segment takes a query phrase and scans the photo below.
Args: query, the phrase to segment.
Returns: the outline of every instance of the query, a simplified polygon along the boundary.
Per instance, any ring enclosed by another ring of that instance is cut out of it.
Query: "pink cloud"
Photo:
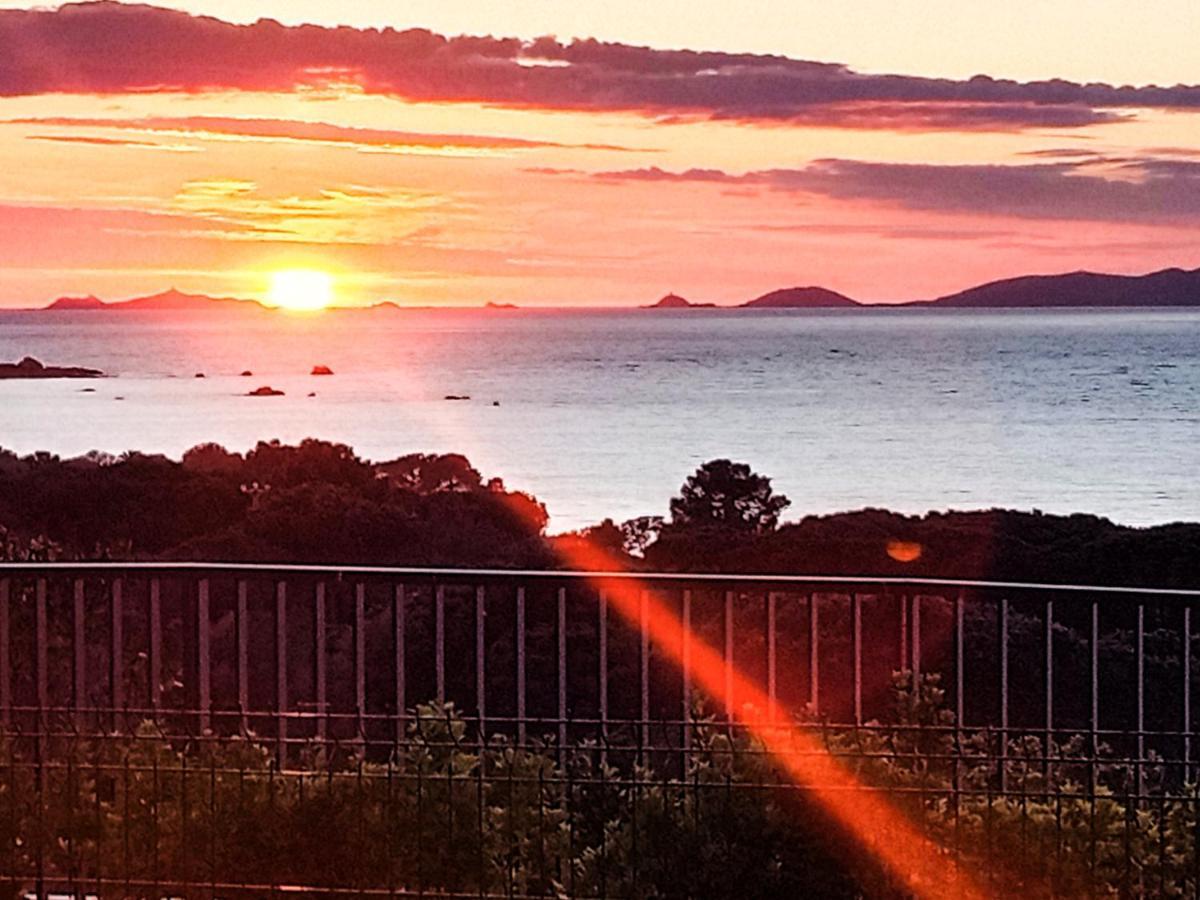
[[[1200,226],[1200,161],[1176,158],[1087,156],[1076,160],[1000,165],[967,165],[870,162],[840,159],[817,160],[805,166],[732,173],[714,169],[665,170],[657,167],[595,173],[592,177],[607,182],[643,182],[754,185],[781,192],[793,192],[844,201],[868,201],[914,210],[1052,220],[1071,220]]]
[[[277,119],[201,116],[185,117],[149,117],[133,119],[65,117],[38,117],[11,119],[0,123],[79,128],[89,128],[154,132],[177,132],[263,139],[342,144],[368,148],[411,147],[429,149],[441,148],[495,150],[551,148],[651,152],[646,149],[594,143],[575,144],[501,136],[466,134],[446,134],[340,126],[327,123]],[[131,143],[101,138],[63,137],[54,139],[98,143]]]
[[[350,81],[366,91],[418,101],[477,102],[516,107],[634,112],[661,117],[699,117],[896,129],[1015,130],[1034,127],[1075,127],[1118,120],[1139,108],[1200,110],[1200,86],[1136,87],[1054,80],[1021,82],[979,76],[966,80],[862,74],[841,65],[765,55],[662,50],[589,40],[567,42],[486,37],[444,37],[422,29],[397,30],[285,26],[269,19],[243,26],[177,11],[105,1],[44,10],[0,10],[0,95],[230,90],[289,91],[301,87]]]

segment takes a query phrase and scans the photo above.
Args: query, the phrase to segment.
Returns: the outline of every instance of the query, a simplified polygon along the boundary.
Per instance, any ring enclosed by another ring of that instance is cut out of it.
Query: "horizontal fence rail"
[[[837,790],[886,795],[945,852],[948,866],[974,869],[997,896],[1020,890],[1046,896],[1197,896],[1196,617],[1200,591],[922,579],[151,563],[0,563],[0,896],[271,896],[286,890],[330,896],[715,896],[736,867],[708,873],[697,860],[711,855],[773,873],[760,888],[734,880],[727,895],[872,893],[882,882],[823,832],[812,784],[781,773],[778,732],[793,734],[787,754],[834,757],[854,778]],[[664,606],[683,635],[678,653],[663,645],[647,619]],[[702,647],[718,653],[722,672],[697,679]],[[764,706],[737,708],[743,680],[761,690]],[[612,603],[613,584],[640,597],[633,605]]]

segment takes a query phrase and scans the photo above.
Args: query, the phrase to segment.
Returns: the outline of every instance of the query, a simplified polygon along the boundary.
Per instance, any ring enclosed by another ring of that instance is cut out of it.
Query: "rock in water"
[[[81,367],[69,367],[47,366],[43,364],[35,358],[27,356],[17,363],[0,363],[0,379],[40,379],[63,378],[93,378],[104,377],[104,373],[99,370]]]

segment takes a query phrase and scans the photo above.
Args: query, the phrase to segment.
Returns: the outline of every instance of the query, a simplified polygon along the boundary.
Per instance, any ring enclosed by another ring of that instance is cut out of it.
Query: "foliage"
[[[564,753],[549,745],[518,746],[498,735],[480,747],[469,724],[448,704],[418,707],[404,743],[384,763],[345,753],[312,753],[304,766],[279,769],[271,748],[239,736],[180,744],[147,722],[132,736],[52,738],[40,749],[56,761],[36,778],[31,738],[0,739],[0,859],[4,871],[32,874],[38,865],[85,882],[101,877],[206,883],[232,875],[245,884],[394,889],[517,895],[675,897],[887,895],[894,890],[883,875],[839,846],[823,817],[751,737],[710,720],[696,725],[686,770],[677,769],[678,755],[653,753],[642,761],[606,759],[593,744]],[[999,791],[995,743],[988,733],[957,733],[936,676],[897,678],[893,723],[826,732],[829,748],[867,784],[888,788],[895,803],[969,871],[986,876],[998,895],[1190,896],[1194,893],[1195,788],[1189,784],[1141,806],[1106,785],[1129,775],[1117,760],[1090,762],[1078,740],[1052,748],[1048,764],[1036,739],[1013,740],[1008,747],[1007,791]],[[1079,778],[1091,765],[1099,786],[1093,796]]]
[[[681,897],[701,894],[731,896],[748,886],[759,897],[819,886],[823,896],[855,896],[854,883],[805,831],[803,820],[768,795],[741,789],[766,773],[760,755],[736,755],[718,732],[702,728],[687,780],[669,780],[644,767],[623,774],[600,760],[595,747],[580,749],[562,763],[553,749],[521,748],[498,736],[482,748],[468,738],[468,726],[451,706],[422,706],[395,758],[383,764],[351,758],[306,770],[277,768],[268,748],[251,740],[232,738],[180,747],[148,723],[130,737],[75,738],[51,749],[59,765],[45,769],[39,783],[23,740],[0,748],[7,764],[0,768],[0,804],[10,813],[0,831],[2,870],[32,875],[38,865],[86,883],[98,877],[180,881],[203,885],[214,879],[264,885],[284,883],[311,887],[402,888],[472,893]]]
[[[345,444],[308,439],[295,446],[263,441],[243,456],[211,443],[190,449],[178,463],[160,456],[126,454],[116,459],[96,454],[65,461],[44,453],[22,458],[0,453],[0,520],[23,535],[44,535],[60,548],[63,558],[196,558],[282,562],[518,566],[545,565],[551,560],[541,537],[547,522],[545,507],[527,494],[507,491],[498,479],[486,484],[462,455],[416,454],[378,465],[362,460]]]
[[[1081,734],[1046,746],[1041,738],[1029,735],[1009,739],[1002,757],[999,736],[957,730],[937,674],[902,673],[896,675],[894,721],[885,727],[874,721],[862,729],[830,732],[830,748],[864,781],[887,788],[942,847],[958,850],[965,868],[989,881],[997,896],[1195,896],[1196,886],[1197,787],[1192,783],[1165,784],[1162,766],[1144,766],[1143,777],[1154,782],[1154,800],[1137,801],[1134,769],[1102,744],[1093,751]]]
[[[747,464],[733,462],[727,459],[716,459],[704,464],[684,482],[679,496],[670,501],[672,525],[678,528],[707,528],[757,534],[768,532],[777,527],[779,515],[791,502],[785,496],[774,494],[769,478],[753,472]]]
[[[345,444],[308,439],[295,446],[263,441],[243,455],[210,443],[190,449],[178,463],[161,456],[129,453],[117,457],[96,453],[65,460],[44,452],[22,457],[0,449],[0,523],[25,540],[54,545],[60,558],[202,558],[237,561],[520,567],[562,566],[562,556],[544,538],[547,510],[534,496],[507,489],[499,478],[486,479],[460,454],[410,454],[378,464],[364,460]],[[715,459],[698,468],[671,503],[671,522],[650,514],[618,524],[607,520],[572,537],[595,542],[623,565],[653,570],[838,574],[1185,587],[1200,585],[1200,523],[1177,523],[1149,528],[1128,528],[1094,516],[994,510],[908,516],[877,509],[809,517],[779,525],[787,499],[772,492],[770,480],[741,463]]]

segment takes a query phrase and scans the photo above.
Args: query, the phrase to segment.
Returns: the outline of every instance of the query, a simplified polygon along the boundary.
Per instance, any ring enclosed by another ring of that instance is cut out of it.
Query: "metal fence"
[[[1200,592],[925,580],[182,564],[36,564],[0,563],[0,896],[267,896],[296,891],[328,896],[750,896],[886,892],[889,875],[846,849],[855,836],[833,827],[809,784],[778,767],[779,742],[763,741],[764,729],[817,737],[817,744],[791,742],[790,754],[829,754],[851,775],[849,790],[884,796],[945,855],[947,867],[973,871],[994,894],[1196,896],[1198,877],[1193,614]],[[664,608],[678,625],[682,646],[672,649],[646,618]],[[719,677],[696,678],[700,647],[720,655]],[[765,708],[737,708],[743,679],[761,688]],[[614,604],[612,586],[637,599]]]

